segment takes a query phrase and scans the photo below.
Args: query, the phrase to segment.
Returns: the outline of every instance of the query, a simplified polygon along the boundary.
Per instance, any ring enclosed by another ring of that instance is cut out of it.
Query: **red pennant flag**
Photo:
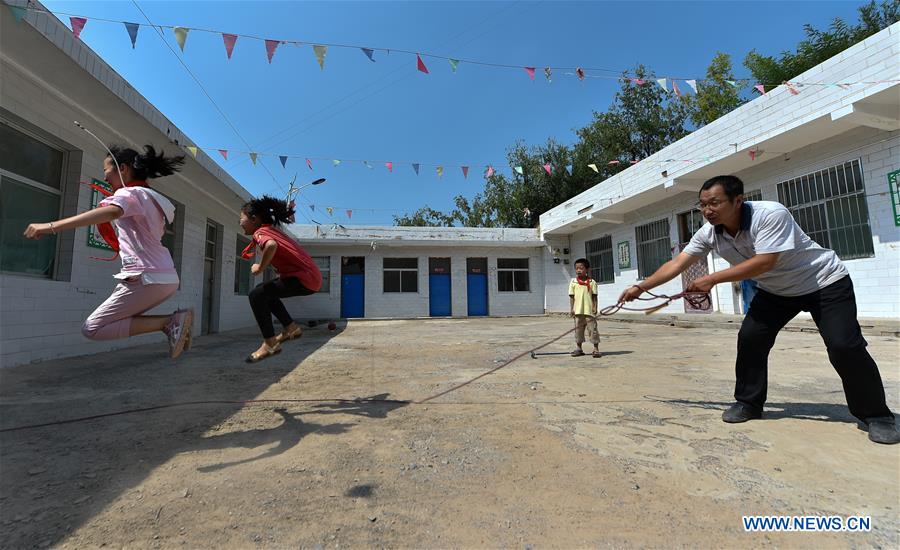
[[[266,39],[265,42],[268,60],[269,63],[271,64],[273,56],[274,56],[276,48],[280,45],[280,41]]]
[[[549,164],[544,164],[543,167],[548,174],[548,175],[551,174],[551,165]]]
[[[346,212],[349,220],[350,219],[352,218],[352,210],[350,209],[346,210]]]
[[[467,176],[469,168],[468,166],[463,166],[461,167],[464,177],[464,179],[467,179]]]
[[[223,157],[226,161],[228,158],[228,151],[223,149],[218,149],[219,152]]]
[[[495,171],[493,167],[489,165],[487,169],[486,177],[491,177],[494,173]]]
[[[310,159],[307,158],[305,159],[309,169],[312,170],[313,168]]]
[[[757,157],[758,151],[756,150],[749,150],[748,153],[752,161],[755,161],[756,155]]]
[[[609,165],[616,165],[620,163],[620,161],[618,160],[612,160],[607,163]]]
[[[417,69],[421,72],[426,73],[424,74],[429,74],[429,72],[419,54],[417,54]]]
[[[222,35],[224,44],[226,49],[227,57],[229,59],[231,59],[234,47],[238,36],[234,34],[223,33]],[[271,56],[270,61],[271,63]]]
[[[753,87],[763,95],[767,94],[766,93],[764,86],[765,85],[760,84],[756,85]]]
[[[630,163],[632,164],[636,164],[640,161],[636,160],[631,160]]]
[[[72,28],[73,35],[77,38],[80,38],[80,35],[87,21],[87,18],[77,17],[70,17],[70,21]]]
[[[630,78],[631,82],[638,86],[644,85],[646,83],[644,80],[637,78]]]
[[[533,82],[535,79],[535,71],[536,71],[535,67],[524,67],[524,69],[531,79]]]
[[[792,95],[797,95],[800,93],[797,89],[792,83],[786,82],[785,84],[789,91]]]
[[[393,163],[391,162],[385,162],[385,165],[389,171],[390,172],[392,173]]]

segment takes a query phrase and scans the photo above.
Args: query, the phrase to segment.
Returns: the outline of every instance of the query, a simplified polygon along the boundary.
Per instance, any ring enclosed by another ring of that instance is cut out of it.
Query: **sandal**
[[[278,344],[301,337],[303,333],[303,329],[298,325],[296,329],[288,333],[281,333],[276,336],[276,340]]]
[[[582,349],[577,349],[573,351],[572,351],[570,355],[573,357],[579,357],[585,355],[585,354]]]
[[[594,350],[592,353],[592,357],[595,358],[601,358],[602,356],[601,352],[597,350]]]
[[[255,363],[263,360],[269,357],[279,354],[282,350],[280,344],[277,344],[273,347],[265,346],[265,351],[261,352],[254,352],[249,355],[245,360],[245,362],[250,363]]]

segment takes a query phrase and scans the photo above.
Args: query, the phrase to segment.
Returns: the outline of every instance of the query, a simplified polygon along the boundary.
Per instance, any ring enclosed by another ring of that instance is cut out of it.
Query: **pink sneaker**
[[[180,309],[172,314],[169,324],[163,329],[168,338],[170,353],[170,357],[174,359],[180,356],[185,349],[187,343],[191,338],[191,330],[193,319],[193,309]]]

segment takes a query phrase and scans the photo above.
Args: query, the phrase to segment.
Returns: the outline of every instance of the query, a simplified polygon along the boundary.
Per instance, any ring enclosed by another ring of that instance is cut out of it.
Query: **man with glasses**
[[[724,422],[735,423],[761,418],[767,390],[767,361],[778,332],[801,311],[809,311],[825,343],[830,361],[841,378],[850,412],[862,422],[872,441],[887,444],[900,443],[893,413],[887,408],[883,385],[877,365],[868,352],[858,323],[855,297],[849,273],[834,251],[821,247],[806,235],[782,204],[768,201],[743,202],[743,182],[735,176],[716,176],[703,184],[697,205],[708,222],[696,232],[684,250],[637,286],[624,290],[619,301],[633,301],[643,292],[669,281],[713,249],[733,267],[696,279],[688,291],[708,292],[715,284],[752,279],[758,283],[758,290],[743,321],[738,337],[736,368],[735,404],[723,413]]]

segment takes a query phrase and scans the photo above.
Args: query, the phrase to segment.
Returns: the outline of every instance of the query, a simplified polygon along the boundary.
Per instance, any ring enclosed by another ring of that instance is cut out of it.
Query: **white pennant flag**
[[[696,80],[688,80],[684,81],[694,90],[694,93],[697,93],[698,89],[697,88],[697,84]]]
[[[666,78],[662,78],[660,79],[656,79],[657,83],[667,92],[669,91],[667,87],[667,80]]]

